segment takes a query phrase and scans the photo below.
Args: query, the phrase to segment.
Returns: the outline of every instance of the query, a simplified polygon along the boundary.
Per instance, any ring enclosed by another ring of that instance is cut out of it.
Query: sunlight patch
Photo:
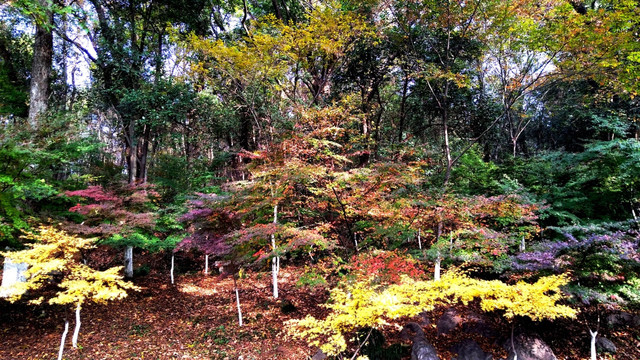
[[[207,296],[211,295],[216,294],[218,293],[216,289],[214,288],[210,289],[208,288],[204,288],[197,286],[193,284],[186,284],[182,285],[179,285],[178,288],[179,291],[185,293],[198,295],[203,296]]]

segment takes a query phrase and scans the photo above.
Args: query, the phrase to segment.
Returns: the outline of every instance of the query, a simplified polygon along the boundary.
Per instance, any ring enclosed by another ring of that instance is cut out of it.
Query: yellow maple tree
[[[309,345],[318,347],[327,355],[338,355],[347,349],[347,334],[355,330],[367,327],[379,328],[389,324],[388,320],[415,316],[424,311],[432,311],[437,305],[466,304],[477,299],[484,311],[501,310],[508,320],[517,316],[530,318],[534,321],[564,317],[574,318],[578,311],[568,306],[557,303],[563,296],[560,287],[568,283],[567,275],[560,275],[543,277],[533,284],[519,282],[514,285],[509,285],[497,280],[490,281],[474,279],[457,270],[448,272],[438,281],[416,281],[404,276],[401,283],[388,286],[380,285],[365,281],[356,282],[345,287],[339,287],[332,290],[331,295],[332,301],[325,306],[332,311],[323,321],[310,316],[303,319],[288,321],[289,333],[293,337],[306,340]]]
[[[95,270],[81,262],[81,252],[93,248],[95,239],[87,239],[71,235],[50,226],[41,226],[36,233],[28,234],[24,238],[35,241],[29,245],[28,249],[11,252],[4,252],[0,254],[16,263],[26,263],[29,267],[24,274],[26,281],[16,283],[6,290],[7,300],[11,302],[18,301],[29,292],[37,293],[38,290],[59,279],[57,286],[61,289],[48,299],[47,303],[61,305],[74,304],[76,312],[76,328],[74,332],[73,345],[77,347],[77,338],[80,326],[80,310],[85,302],[102,303],[123,298],[127,296],[126,290],[140,290],[137,286],[124,280],[120,273],[123,267],[115,267],[102,271]],[[46,299],[43,295],[28,301],[32,304],[40,304]]]

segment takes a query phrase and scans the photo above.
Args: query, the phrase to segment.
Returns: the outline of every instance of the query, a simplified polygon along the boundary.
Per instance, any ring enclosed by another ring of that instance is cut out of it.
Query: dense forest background
[[[288,266],[304,269],[300,282],[307,286],[323,286],[331,275],[349,279],[332,291],[332,303],[349,300],[339,292],[371,294],[415,281],[439,280],[442,276],[476,290],[474,281],[495,281],[516,287],[520,280],[543,287],[538,299],[558,290],[557,301],[583,312],[575,321],[595,329],[602,311],[636,311],[640,302],[640,266],[638,220],[640,213],[640,2],[633,0],[580,1],[462,0],[367,0],[363,1],[233,0],[14,0],[0,4],[0,246],[4,256],[29,263],[27,287],[12,300],[44,293],[49,302],[79,310],[83,304],[122,298],[133,285],[120,279],[121,269],[107,270],[125,260],[124,274],[134,278],[159,268],[179,266],[185,271],[219,265],[236,281],[247,271],[270,273],[273,295],[277,299],[279,272]],[[335,335],[344,330],[383,326],[378,318],[415,315],[414,310],[393,315],[382,310],[366,322],[355,324],[301,324],[314,336],[334,343],[324,351],[335,356],[361,350],[354,341],[339,347]],[[518,311],[518,300],[484,309],[536,320],[577,315],[538,304],[538,311]],[[96,254],[116,249],[122,255],[100,262]],[[134,263],[134,256],[156,254],[151,264]],[[478,291],[469,296],[480,300],[502,296]],[[46,295],[53,280],[67,291]],[[34,255],[40,243],[58,247]],[[76,293],[66,281],[84,281]],[[460,290],[447,296],[466,302]],[[108,284],[108,295],[93,284]],[[541,285],[545,279],[555,279],[555,285]]]

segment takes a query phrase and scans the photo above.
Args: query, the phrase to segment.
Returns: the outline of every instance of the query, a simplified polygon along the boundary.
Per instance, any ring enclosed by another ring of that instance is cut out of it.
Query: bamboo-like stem
[[[58,356],[57,360],[62,360],[62,356],[64,351],[64,346],[67,334],[68,334],[69,327],[69,323],[68,320],[65,320],[65,329],[62,335]]]
[[[171,263],[171,268],[170,272],[171,284],[174,284],[174,258],[175,256],[172,252]]]
[[[77,344],[79,333],[79,332],[81,325],[80,311],[81,309],[81,305],[80,301],[77,305],[75,312],[75,326],[73,335],[72,340],[72,344],[73,348],[78,348]]]

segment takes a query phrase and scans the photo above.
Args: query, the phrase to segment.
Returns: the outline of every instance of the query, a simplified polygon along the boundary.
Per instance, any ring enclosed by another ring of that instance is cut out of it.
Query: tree
[[[124,185],[114,191],[106,191],[101,186],[95,185],[82,190],[67,191],[66,195],[70,197],[79,197],[92,202],[88,204],[78,204],[68,210],[83,215],[86,219],[79,224],[67,223],[66,227],[68,231],[78,234],[97,236],[101,236],[104,243],[118,247],[124,247],[125,275],[129,278],[133,277],[133,247],[157,247],[157,243],[162,242],[156,237],[147,235],[152,229],[155,223],[155,214],[149,210],[150,199],[157,195],[153,189],[149,189],[148,186],[134,186]]]
[[[73,347],[77,347],[77,343],[80,326],[80,312],[82,305],[89,302],[100,303],[121,299],[127,296],[126,290],[138,290],[139,288],[128,282],[123,281],[119,273],[122,267],[116,267],[103,271],[94,270],[82,262],[82,254],[93,247],[95,239],[86,239],[69,235],[63,231],[44,226],[39,228],[37,233],[27,235],[26,238],[36,242],[29,245],[30,249],[14,252],[5,252],[1,254],[18,262],[26,263],[29,267],[25,273],[26,281],[17,283],[11,289],[7,300],[14,302],[26,296],[28,291],[34,291],[36,295],[39,290],[46,288],[52,283],[56,284],[58,291],[46,301],[52,305],[74,305],[76,317],[75,328],[72,341]],[[31,304],[41,304],[44,300],[44,296],[37,296],[30,300]]]
[[[50,81],[53,59],[53,42],[54,12],[60,11],[60,7],[47,0],[20,0],[12,4],[24,14],[32,18],[35,24],[36,32],[33,47],[33,58],[31,70],[30,99],[28,121],[32,129],[38,129],[38,117],[48,110],[50,90]]]
[[[98,0],[89,0],[90,6],[82,6],[75,2],[68,10],[69,16],[68,21],[74,23],[90,42],[91,47],[59,29],[55,32],[80,52],[93,64],[92,71],[95,81],[92,88],[97,101],[95,108],[108,120],[104,125],[117,133],[124,151],[129,183],[143,183],[147,180],[148,156],[150,151],[159,144],[155,132],[166,128],[156,119],[146,119],[144,112],[139,111],[140,101],[155,90],[161,94],[168,83],[164,82],[164,61],[168,54],[166,47],[169,37],[168,25],[184,26],[185,31],[193,30],[202,34],[204,26],[205,1],[194,1],[189,3],[169,1],[137,0],[118,2]],[[160,119],[169,121],[171,116]],[[143,110],[152,110],[151,106]],[[186,115],[182,113],[178,117]]]
[[[29,68],[32,63],[30,45],[30,37],[26,34],[17,33],[15,30],[20,22],[20,19],[13,19],[13,21],[1,22],[0,28],[0,114],[6,116],[26,117],[28,114]]]
[[[226,104],[234,109],[233,116],[237,119],[238,129],[230,145],[237,143],[244,150],[264,149],[277,138],[277,132],[288,125],[288,116],[297,106],[324,105],[329,98],[333,74],[346,62],[346,55],[354,45],[358,36],[365,36],[369,30],[365,23],[354,13],[340,9],[329,4],[316,7],[300,23],[288,23],[268,15],[251,25],[245,37],[234,41],[215,40],[192,36],[185,45],[188,51],[195,54],[198,60],[193,66],[193,76],[205,78],[207,86],[225,100]]]
[[[529,109],[539,107],[542,99],[549,90],[555,73],[553,65],[559,58],[565,44],[556,42],[550,30],[557,20],[557,5],[552,1],[542,5],[523,2],[511,3],[502,3],[493,10],[493,32],[486,37],[487,52],[483,71],[502,109],[501,119],[511,142],[511,153],[515,158],[517,151],[517,142],[537,114]],[[537,92],[538,88],[545,91]]]
[[[495,2],[474,1],[469,3],[461,1],[447,1],[443,2],[426,0],[417,2],[401,2],[402,6],[396,10],[397,27],[407,39],[406,45],[407,55],[412,57],[411,63],[417,65],[416,74],[425,84],[438,110],[441,124],[444,161],[444,186],[447,186],[455,159],[452,153],[450,138],[451,116],[451,109],[456,90],[469,86],[469,78],[466,74],[470,64],[478,58],[480,46],[483,40],[485,24],[482,15],[486,8],[491,8]]]
[[[568,283],[568,277],[563,275],[543,277],[533,284],[519,282],[513,285],[508,285],[499,281],[476,280],[459,271],[449,271],[438,281],[416,281],[404,276],[402,283],[391,285],[375,285],[366,281],[357,281],[342,287],[337,287],[331,291],[331,301],[327,306],[331,311],[323,321],[310,316],[289,322],[289,334],[296,338],[303,339],[311,346],[319,346],[322,351],[329,355],[337,355],[348,349],[346,333],[365,327],[379,328],[388,325],[388,320],[409,316],[415,316],[421,312],[432,310],[436,305],[461,303],[465,305],[477,298],[483,311],[503,311],[504,318],[527,317],[535,321],[567,317],[575,318],[577,311],[565,305],[557,304],[563,297],[560,287]]]

